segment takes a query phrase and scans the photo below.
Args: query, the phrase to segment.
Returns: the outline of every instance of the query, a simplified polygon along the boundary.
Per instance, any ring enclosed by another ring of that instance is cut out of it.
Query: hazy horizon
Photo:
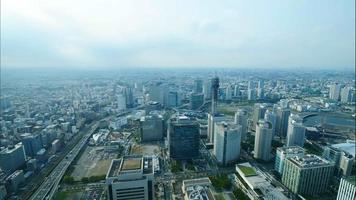
[[[81,1],[3,0],[1,4],[1,69],[51,69],[102,70],[179,68],[240,69],[327,70],[355,70],[355,1],[289,1],[193,1],[104,1]]]

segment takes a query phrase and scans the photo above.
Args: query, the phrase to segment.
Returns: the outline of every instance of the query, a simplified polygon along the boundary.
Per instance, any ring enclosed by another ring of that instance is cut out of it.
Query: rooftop
[[[256,170],[255,172],[254,168],[242,165],[237,165],[237,166],[243,173],[246,177],[250,176],[254,176],[257,175]]]
[[[129,156],[125,156],[120,159],[113,159],[107,175],[107,177],[117,177],[121,175],[122,174],[137,173],[144,174],[148,174],[153,173],[152,161],[152,157],[144,157],[141,155],[131,155]]]
[[[294,163],[300,167],[305,168],[320,166],[326,165],[330,165],[330,162],[318,156],[311,154],[307,154],[302,157],[294,156],[296,157],[287,158],[289,159]]]

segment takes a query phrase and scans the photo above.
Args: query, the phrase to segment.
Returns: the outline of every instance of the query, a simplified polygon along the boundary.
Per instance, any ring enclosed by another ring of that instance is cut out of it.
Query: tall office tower
[[[285,159],[282,178],[282,183],[294,193],[304,195],[316,195],[325,192],[329,184],[333,169],[333,165],[328,161],[321,158],[315,155],[310,155],[310,154],[303,157],[293,157]]]
[[[288,124],[289,116],[291,112],[290,113],[290,109],[287,108],[277,107],[276,112],[277,116],[276,125],[276,132],[280,137],[284,137],[285,138],[287,134]]]
[[[252,101],[257,99],[257,93],[256,89],[248,89],[247,94],[248,100],[251,100]]]
[[[134,106],[134,102],[133,91],[131,87],[124,87],[124,90],[123,91],[125,96],[126,106],[128,108],[132,108]]]
[[[168,149],[170,157],[177,160],[184,160],[191,159],[195,158],[199,156],[199,146],[200,142],[199,127],[198,123],[191,120],[185,116],[179,116],[175,118],[173,118],[169,121],[168,136]]]
[[[218,114],[213,115],[209,113],[208,114],[208,125],[207,132],[209,140],[210,143],[214,144],[214,141],[215,123],[224,121],[225,119],[226,121],[226,117],[222,115]]]
[[[22,143],[19,143],[14,146],[10,146],[0,151],[0,168],[2,169],[7,173],[12,173],[26,162],[26,158],[24,146],[23,147]]]
[[[231,87],[232,86],[228,85],[225,90],[225,100],[231,100],[232,98],[232,92]]]
[[[350,87],[345,87],[341,89],[341,102],[343,103],[347,103],[351,102],[352,98],[352,88]]]
[[[340,91],[341,87],[340,85],[335,83],[336,84],[332,84],[330,87],[329,96],[329,98],[333,100],[338,101],[340,96]]]
[[[167,101],[169,92],[169,88],[165,85],[161,83],[153,83],[149,88],[150,101],[154,101],[158,102],[163,106],[167,106]]]
[[[202,93],[203,91],[203,80],[199,79],[195,80],[194,81],[194,85],[193,92],[196,93]]]
[[[263,104],[255,103],[257,104],[254,104],[253,122],[253,128],[255,128],[257,123],[260,119],[263,119],[266,111],[267,110],[265,105]]]
[[[356,198],[356,177],[354,176],[346,178],[341,178],[341,179],[340,183],[336,200],[355,200]]]
[[[268,110],[265,112],[264,119],[264,120],[270,122],[272,125],[272,131],[273,137],[275,136],[276,128],[277,115],[272,111]]]
[[[264,97],[264,82],[265,81],[261,80],[258,82],[258,86],[257,93],[258,99],[263,99]]]
[[[299,115],[291,114],[289,117],[288,123],[287,140],[286,146],[299,146],[303,147],[304,146],[305,138],[305,132],[306,128],[305,127],[302,123],[302,119]]]
[[[253,81],[248,81],[248,90],[256,88],[255,87],[255,85]]]
[[[154,199],[154,169],[153,162],[151,157],[145,157],[137,155],[132,155],[128,156],[125,156],[120,159],[113,159],[110,166],[106,176],[106,183],[108,198],[110,200],[122,200],[135,199],[150,200]]]
[[[254,148],[254,158],[263,160],[267,161],[270,160],[271,147],[272,139],[272,124],[263,120],[260,120],[256,125],[256,130]]]
[[[347,177],[351,175],[352,167],[354,159],[354,157],[352,155],[345,152],[342,152],[340,159],[340,161],[338,169],[338,175],[341,176]]]
[[[205,80],[203,85],[203,89],[204,99],[206,100],[210,100],[212,97],[211,82],[211,80]]]
[[[211,85],[212,97],[212,101],[211,114],[214,115],[217,113],[218,94],[219,84],[219,78],[217,77],[215,77],[211,79]]]
[[[126,97],[122,94],[118,94],[117,97],[117,107],[119,111],[122,111],[126,109]]]
[[[170,91],[168,94],[167,106],[170,107],[175,107],[179,105],[178,99],[179,100],[178,96],[178,92],[174,91]]]
[[[247,136],[247,119],[248,121],[247,111],[243,109],[238,109],[235,114],[235,116],[234,121],[236,125],[240,125],[241,127],[241,141],[245,141]]]
[[[26,155],[30,157],[34,158],[38,151],[43,147],[41,139],[41,134],[33,135],[29,133],[25,133],[21,135],[22,141],[22,143],[24,147]]]
[[[192,93],[190,96],[190,108],[191,110],[195,110],[199,108],[199,107],[203,105],[204,101],[204,95],[201,93]]]
[[[241,134],[242,130],[241,129],[242,127],[238,125],[224,122],[219,122],[215,124],[215,131],[214,148],[213,152],[219,164],[225,165],[229,164],[238,159],[240,154]]]
[[[239,85],[235,85],[234,88],[234,97],[239,97],[240,95]]]
[[[163,119],[162,115],[154,114],[150,115],[147,115],[141,118],[140,121],[140,126],[141,140],[142,142],[155,141],[162,140],[163,138],[164,133],[163,124]]]
[[[276,171],[281,175],[283,174],[283,170],[285,159],[292,157],[298,156],[299,157],[303,157],[304,155],[304,150],[302,147],[296,146],[292,146],[290,147],[278,147],[276,151],[275,168]]]

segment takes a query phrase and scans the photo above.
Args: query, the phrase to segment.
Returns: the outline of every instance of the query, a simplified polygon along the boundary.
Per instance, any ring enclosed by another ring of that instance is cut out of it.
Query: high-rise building
[[[263,160],[267,161],[270,160],[271,149],[272,139],[272,124],[263,120],[259,120],[256,125],[256,129],[254,147],[254,158]]]
[[[163,118],[161,115],[155,114],[151,114],[153,115],[148,115],[141,118],[140,121],[140,125],[141,141],[144,142],[161,140],[163,139],[163,135],[164,131],[163,126]]]
[[[299,115],[291,114],[289,117],[288,123],[287,140],[286,146],[299,146],[303,147],[304,146],[305,136],[305,132],[306,128],[305,127],[302,123],[302,119]]]
[[[134,106],[134,102],[133,91],[131,87],[124,87],[124,91],[123,89],[125,97],[126,105],[127,108],[132,108]]]
[[[239,97],[240,95],[239,85],[235,85],[234,88],[234,95],[235,97]]]
[[[276,171],[281,175],[283,174],[283,170],[285,159],[292,157],[298,156],[299,157],[303,157],[304,155],[304,150],[302,147],[296,146],[292,146],[290,147],[278,147],[276,151],[275,168]]]
[[[265,112],[264,119],[264,120],[270,122],[272,125],[272,133],[274,137],[275,135],[276,127],[277,115],[272,111],[268,110]]]
[[[207,80],[205,81],[204,82],[203,89],[204,99],[206,100],[210,100],[212,97],[211,82],[211,80]]]
[[[185,116],[177,116],[176,118],[172,118],[169,122],[168,129],[168,144],[169,142],[168,148],[169,154],[171,158],[179,160],[185,160],[195,158],[199,156],[199,146],[200,142],[199,125],[197,122],[191,120]]]
[[[34,158],[37,152],[43,147],[42,145],[41,134],[33,135],[29,133],[25,133],[21,135],[22,141],[22,143],[24,147],[26,155],[30,157]]]
[[[215,131],[214,148],[213,152],[219,164],[226,165],[235,161],[239,158],[240,152],[241,137],[242,127],[238,125],[224,122],[217,122],[219,123],[215,123]]]
[[[26,160],[25,150],[23,145],[21,144],[23,143],[19,143],[13,146],[10,146],[0,151],[0,168],[6,172],[7,173],[11,173],[13,172],[20,167],[25,164]]]
[[[346,177],[350,176],[351,175],[352,167],[354,161],[354,157],[352,155],[345,152],[342,152],[342,154],[340,158],[339,169],[338,175],[340,175]]]
[[[167,86],[167,85],[160,83],[154,83],[149,87],[149,91],[150,101],[153,101],[158,102],[163,106],[167,106],[168,95],[169,93],[169,89]]]
[[[136,199],[149,200],[154,199],[154,168],[151,157],[145,157],[137,155],[132,155],[126,156],[120,159],[113,159],[106,176],[106,182],[108,198],[110,200],[121,200]]]
[[[190,96],[190,108],[191,110],[195,110],[199,108],[199,107],[203,105],[204,101],[204,95],[201,93],[192,93]]]
[[[235,116],[234,121],[236,125],[240,125],[241,127],[241,141],[245,141],[247,136],[247,119],[248,121],[247,111],[243,109],[238,109],[235,114]]]
[[[335,83],[335,84],[330,85],[329,98],[333,100],[337,101],[339,100],[341,87],[339,84]]]
[[[8,187],[11,192],[15,192],[16,193],[19,189],[21,184],[25,182],[25,179],[23,170],[17,170],[14,172],[6,178],[6,185],[10,186]]]
[[[126,109],[126,97],[122,94],[118,94],[117,97],[117,107],[119,111],[122,111]]]
[[[351,102],[352,98],[352,87],[345,87],[341,89],[341,102],[343,103],[347,103]]]
[[[202,93],[203,91],[203,80],[199,79],[195,79],[197,80],[194,80],[194,85],[193,92],[196,93]]]
[[[265,81],[261,80],[258,82],[258,86],[257,93],[258,99],[263,99],[264,97],[264,82]]]
[[[355,200],[356,198],[356,177],[354,176],[346,178],[341,178],[341,179],[340,183],[336,200]]]
[[[308,154],[302,157],[293,157],[285,159],[282,178],[282,183],[294,193],[304,195],[314,195],[322,193],[327,189],[332,173],[333,169],[333,165],[328,161],[321,158],[315,155]]]
[[[210,143],[214,144],[214,133],[215,129],[214,127],[216,122],[220,122],[226,120],[226,117],[223,115],[217,114],[213,115],[209,113],[208,114],[208,122],[207,133],[209,140]]]
[[[285,138],[287,134],[288,124],[289,116],[291,112],[290,113],[290,109],[281,107],[277,107],[276,110],[277,117],[276,124],[276,131],[277,135],[278,135]]]
[[[254,104],[253,121],[253,128],[255,128],[258,121],[264,118],[265,113],[267,109],[265,105],[263,104],[257,103],[255,104]]]
[[[231,87],[232,86],[228,85],[225,90],[225,100],[231,100],[232,98],[232,92]]]
[[[179,95],[177,91],[170,91],[168,94],[167,106],[170,107],[174,107],[179,106]]]
[[[219,83],[219,78],[217,77],[215,77],[211,79],[211,85],[212,97],[212,101],[211,114],[215,115],[217,112],[218,95]]]
[[[248,100],[253,101],[257,99],[257,93],[256,89],[248,89],[247,92],[247,96]]]

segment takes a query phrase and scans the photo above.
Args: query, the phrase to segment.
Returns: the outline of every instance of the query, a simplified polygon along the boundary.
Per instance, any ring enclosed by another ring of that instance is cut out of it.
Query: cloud
[[[102,1],[96,0],[58,1],[36,0],[2,0],[1,5],[1,65],[8,68],[15,67],[107,67],[112,68],[141,66],[162,67],[276,67],[285,67],[306,66],[326,68],[339,67],[353,67],[355,63],[355,29],[355,1],[340,2],[335,0],[326,2],[321,0],[311,1],[278,1],[274,0],[266,2],[256,1],[165,1],[161,0],[155,1],[110,0]]]

